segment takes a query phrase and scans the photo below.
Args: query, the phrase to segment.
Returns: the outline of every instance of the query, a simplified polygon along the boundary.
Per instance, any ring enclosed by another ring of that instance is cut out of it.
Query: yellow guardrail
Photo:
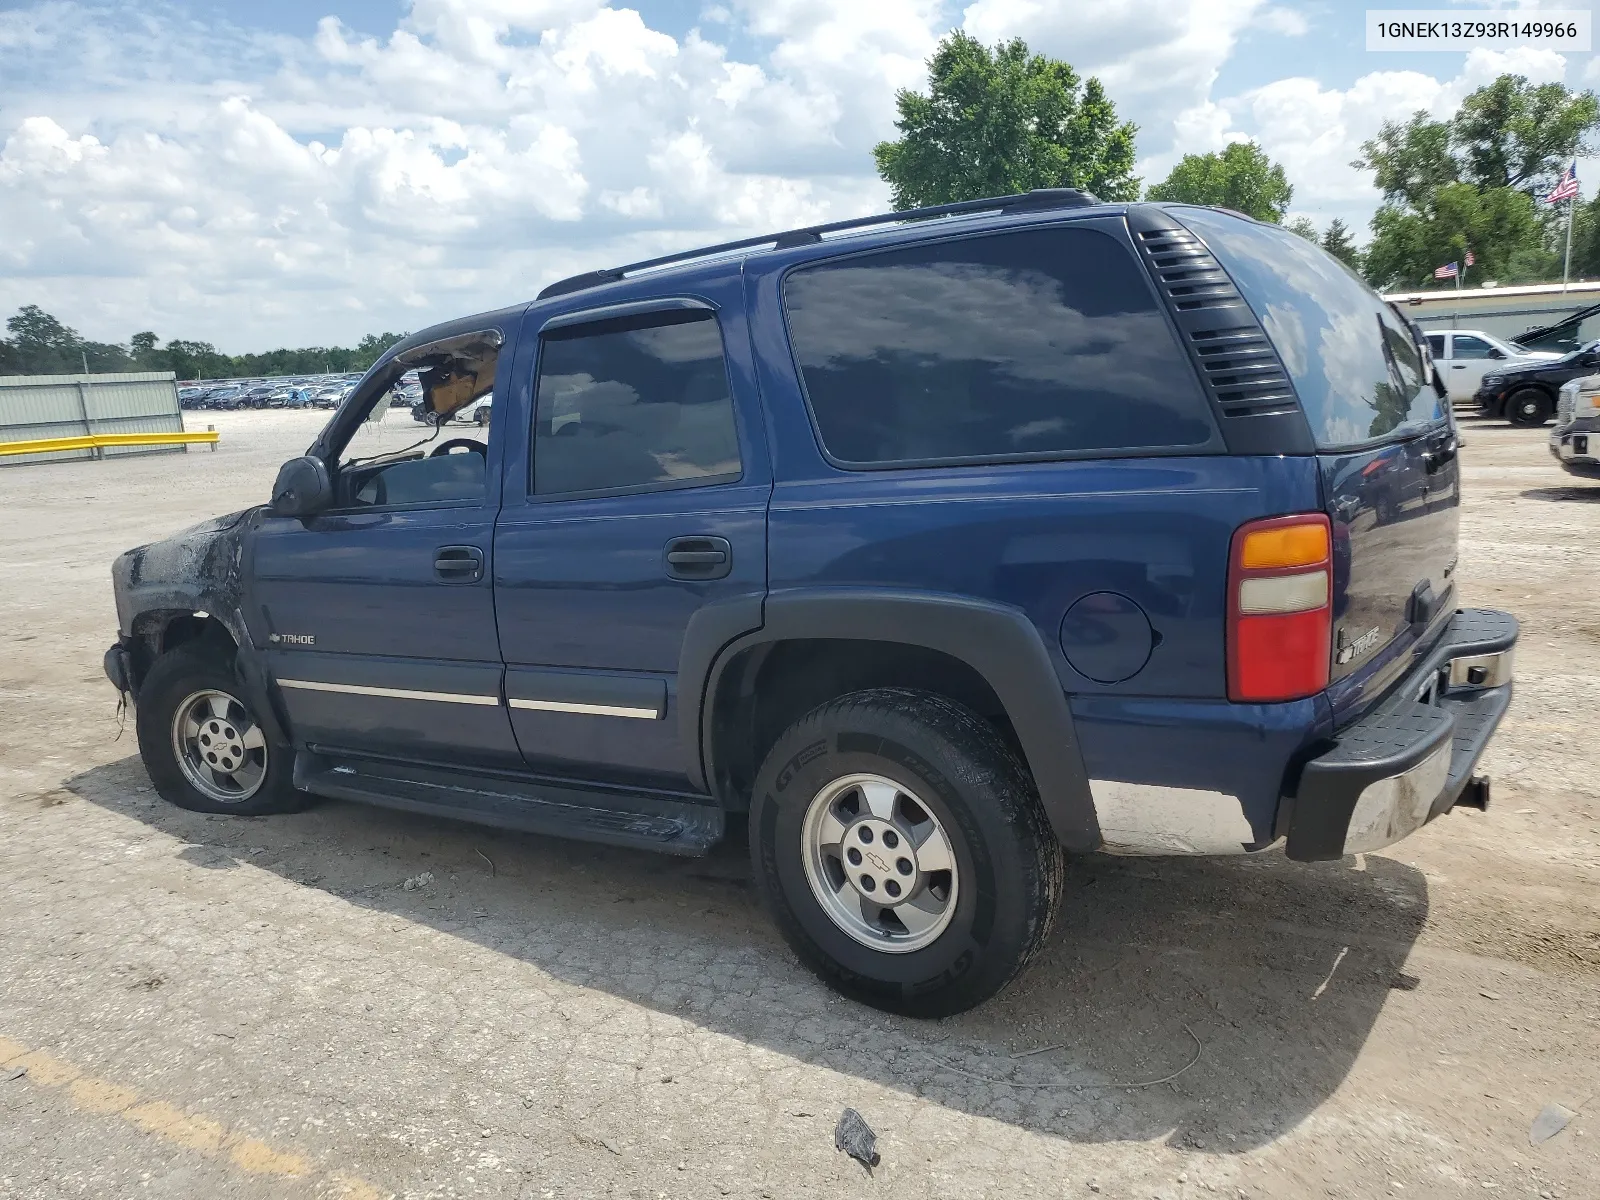
[[[58,438],[0,442],[0,456],[6,456],[122,446],[131,446],[217,443],[221,435],[215,430],[187,432],[99,434]]]

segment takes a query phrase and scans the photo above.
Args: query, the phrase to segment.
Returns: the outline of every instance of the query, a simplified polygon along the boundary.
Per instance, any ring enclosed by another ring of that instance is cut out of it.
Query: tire
[[[145,677],[138,694],[136,728],[141,757],[158,794],[176,806],[197,812],[251,816],[293,811],[306,807],[312,798],[292,787],[292,752],[289,746],[272,743],[245,703],[230,664],[196,647],[182,646],[159,657]],[[223,767],[239,764],[234,772],[205,771],[204,755]],[[174,729],[181,719],[186,732]]]
[[[935,1018],[965,1011],[997,993],[1019,974],[1045,942],[1061,900],[1064,857],[1025,768],[993,728],[967,709],[937,695],[902,689],[878,689],[842,696],[810,712],[781,735],[757,773],[749,822],[753,873],[777,925],[801,961],[835,989],[868,1005],[907,1016]],[[899,897],[874,912],[865,887],[878,897]]]
[[[1524,388],[1512,394],[1505,403],[1504,411],[1506,418],[1512,425],[1520,427],[1536,427],[1546,425],[1553,415],[1554,404],[1548,394],[1537,388]]]

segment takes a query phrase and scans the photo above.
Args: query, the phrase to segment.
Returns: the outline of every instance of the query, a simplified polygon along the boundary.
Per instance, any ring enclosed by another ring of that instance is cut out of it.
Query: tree
[[[1513,187],[1535,194],[1549,190],[1571,159],[1591,152],[1586,138],[1600,121],[1600,103],[1592,92],[1571,93],[1559,82],[1534,86],[1523,76],[1506,74],[1466,97],[1451,124],[1451,138],[1465,179],[1482,189]]]
[[[75,331],[35,305],[26,305],[6,321],[6,327],[12,338],[0,343],[0,368],[7,374],[74,374],[82,372],[86,365],[91,372],[125,371],[130,364],[123,346],[83,340]]]
[[[1373,238],[1363,259],[1368,279],[1377,285],[1430,283],[1435,266],[1463,259],[1470,247],[1480,275],[1514,283],[1550,278],[1560,273],[1563,223],[1535,201],[1559,176],[1573,156],[1588,152],[1587,138],[1600,124],[1600,104],[1591,92],[1571,93],[1557,83],[1534,87],[1522,76],[1504,75],[1469,95],[1448,121],[1437,121],[1418,111],[1407,124],[1386,123],[1352,166],[1372,170],[1385,199],[1372,220]],[[1575,227],[1575,263],[1579,260]]]
[[[1069,64],[1030,53],[1020,38],[990,48],[958,30],[944,37],[929,61],[929,95],[902,88],[896,95],[898,140],[879,143],[873,152],[880,176],[891,186],[894,207],[898,210],[1045,188],[1078,187],[1110,201],[1136,199],[1139,182],[1133,175],[1135,124],[1118,123],[1114,106],[1095,77],[1083,82]]]
[[[1318,241],[1318,232],[1314,223],[1308,216],[1298,216],[1285,225],[1286,229],[1305,239],[1314,243]]]
[[[1321,238],[1320,245],[1324,250],[1356,271],[1361,270],[1361,254],[1355,243],[1348,227],[1338,218],[1334,218]]]
[[[391,346],[404,339],[407,334],[386,332],[378,335],[370,334],[364,336],[357,345],[351,369],[366,370]]]
[[[1484,192],[1460,181],[1439,189],[1431,214],[1408,212],[1394,205],[1381,205],[1372,221],[1373,239],[1363,259],[1368,279],[1380,286],[1430,284],[1434,267],[1449,262],[1463,263],[1467,249],[1473,250],[1478,276],[1512,283],[1547,276],[1552,266],[1559,271],[1559,264],[1543,248],[1540,219],[1532,199],[1518,189],[1495,189]]]
[[[1450,127],[1448,123],[1431,120],[1426,111],[1418,110],[1406,125],[1391,121],[1383,123],[1377,137],[1362,144],[1362,156],[1350,164],[1357,169],[1372,170],[1376,176],[1375,182],[1387,202],[1418,211],[1426,211],[1439,187],[1459,180],[1459,166],[1450,151]]]
[[[85,340],[77,332],[34,305],[25,306],[5,323],[11,338],[0,340],[0,374],[73,374],[82,371],[85,359],[93,372],[110,372],[136,369],[173,372],[181,379],[345,372],[367,369],[382,353],[407,335],[388,332],[363,336],[356,349],[337,347],[310,347],[236,356],[222,354],[211,343],[175,338],[161,346],[159,337],[150,330],[133,334],[127,347]]]
[[[1264,221],[1281,222],[1294,192],[1281,165],[1271,162],[1255,142],[1233,142],[1219,153],[1185,155],[1164,182],[1149,189],[1147,199],[1219,206],[1237,211]]]
[[[141,366],[148,364],[154,357],[159,339],[154,332],[145,331],[133,334],[129,342],[129,354]]]

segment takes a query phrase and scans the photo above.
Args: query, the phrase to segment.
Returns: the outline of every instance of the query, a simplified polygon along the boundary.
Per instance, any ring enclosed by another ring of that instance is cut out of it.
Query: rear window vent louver
[[[1179,311],[1222,308],[1243,305],[1242,298],[1218,263],[1198,239],[1183,230],[1159,230],[1141,233],[1160,285]]]
[[[1294,392],[1276,353],[1225,271],[1201,241],[1184,229],[1161,229],[1140,232],[1139,236],[1158,283],[1180,315],[1180,324],[1189,325],[1187,314],[1207,311],[1206,321],[1227,320],[1226,310],[1237,310],[1242,323],[1219,328],[1186,330],[1218,407],[1225,416],[1252,416],[1296,412],[1298,407]]]
[[[1295,411],[1296,399],[1275,353],[1261,332],[1253,326],[1239,326],[1215,330],[1195,331],[1190,335],[1206,377],[1224,414],[1232,416]]]

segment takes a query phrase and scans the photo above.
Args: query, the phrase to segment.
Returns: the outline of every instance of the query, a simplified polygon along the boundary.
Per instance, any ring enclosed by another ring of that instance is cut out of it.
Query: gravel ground
[[[1018,985],[978,1011],[936,1024],[894,1019],[836,998],[795,965],[754,900],[740,844],[688,862],[504,833],[339,803],[269,820],[210,818],[169,808],[152,793],[99,666],[116,624],[106,569],[121,549],[264,498],[277,465],[311,440],[319,413],[205,414],[224,434],[218,451],[0,469],[0,606],[6,614],[0,687],[0,1196],[815,1197],[1600,1196],[1600,813],[1592,697],[1600,638],[1594,547],[1600,536],[1600,485],[1574,484],[1550,462],[1540,432],[1468,424],[1461,577],[1464,603],[1508,607],[1524,621],[1517,700],[1485,763],[1496,783],[1490,812],[1451,815],[1385,853],[1307,867],[1271,854],[1248,860],[1083,859],[1072,867],[1064,919],[1046,953]],[[833,1126],[848,1105],[877,1130],[882,1163],[871,1173],[833,1149]],[[1530,1146],[1530,1122],[1551,1102],[1578,1112],[1559,1136]],[[420,432],[399,412],[369,438],[391,445]]]

